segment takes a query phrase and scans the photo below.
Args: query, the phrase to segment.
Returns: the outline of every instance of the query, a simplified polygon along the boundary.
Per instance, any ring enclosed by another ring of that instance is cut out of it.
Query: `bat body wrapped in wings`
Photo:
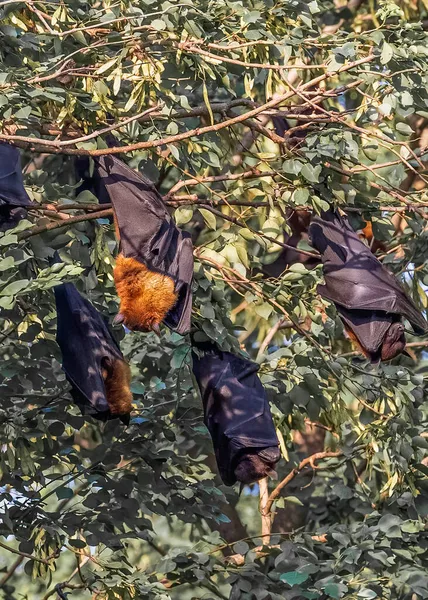
[[[67,283],[54,287],[57,312],[57,341],[62,353],[62,365],[68,380],[72,387],[71,393],[74,401],[80,408],[83,414],[88,414],[101,420],[118,417],[126,424],[129,420],[129,414],[132,408],[132,394],[130,390],[130,368],[125,361],[118,345],[109,329],[106,319],[78,291],[72,283]]]
[[[36,205],[30,199],[24,187],[22,174],[20,153],[17,148],[6,143],[0,142],[0,231],[15,227],[20,220],[26,217],[26,208]]]
[[[115,156],[98,156],[94,164],[97,175],[107,191],[114,208],[116,228],[120,239],[120,252],[114,273],[116,287],[120,300],[120,311],[116,322],[122,322],[131,329],[149,330],[153,329],[157,331],[160,323],[164,322],[171,329],[183,335],[189,331],[192,305],[193,250],[190,235],[176,227],[160,195],[151,182],[129,167]]]
[[[265,391],[257,374],[258,368],[257,364],[228,352],[222,352],[213,343],[193,344],[197,351],[193,351],[193,372],[201,393],[204,410],[204,421],[210,433],[221,478],[226,485],[232,485],[238,481],[249,484],[274,473],[274,466],[280,457],[279,444]]]
[[[405,350],[406,343],[402,318],[408,319],[416,335],[428,333],[428,324],[398,281],[379,261],[351,227],[346,218],[333,211],[326,211],[320,216],[313,217],[309,230],[311,243],[321,255],[325,284],[317,287],[320,295],[334,303],[351,338],[355,340],[365,355],[375,362],[379,360],[390,360]]]

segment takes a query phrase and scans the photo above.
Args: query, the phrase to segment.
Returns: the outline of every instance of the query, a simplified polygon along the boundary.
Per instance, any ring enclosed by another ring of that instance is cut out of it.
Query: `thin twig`
[[[0,543],[0,547],[14,554],[19,555],[24,559],[25,558],[39,562],[46,565],[49,565],[54,557],[49,557],[51,558],[45,559],[39,558],[35,556],[15,549],[1,542]]]
[[[14,574],[17,568],[21,565],[25,558],[25,557],[21,555],[17,559],[6,573],[4,576],[0,581],[0,588],[4,587],[5,585]]]
[[[25,240],[33,236],[46,232],[69,226],[81,222],[110,217],[113,213],[113,209],[109,209],[88,214],[71,217],[69,219],[58,222],[52,222],[45,225],[36,226],[26,231],[21,232],[18,236],[19,241]]]

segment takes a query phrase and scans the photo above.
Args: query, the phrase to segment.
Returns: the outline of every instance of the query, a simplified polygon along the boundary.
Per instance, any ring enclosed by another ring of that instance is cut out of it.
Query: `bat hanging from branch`
[[[334,303],[349,335],[357,344],[363,353],[373,362],[390,360],[405,350],[406,343],[404,326],[402,320],[408,319],[416,335],[422,335],[428,333],[428,324],[396,278],[379,261],[351,227],[346,217],[332,211],[325,211],[320,217],[313,216],[309,231],[311,243],[321,255],[325,284],[317,287],[321,296]]]
[[[209,342],[193,342],[193,372],[201,394],[204,410],[204,421],[210,433],[221,478],[226,485],[232,485],[238,481],[248,484],[276,474],[274,468],[280,457],[279,444],[265,391],[257,374],[259,366],[246,358],[222,351],[215,345]]]
[[[131,375],[129,366],[124,359],[121,351],[109,328],[106,320],[78,291],[72,283],[64,283],[54,288],[57,312],[57,341],[62,353],[62,365],[72,389],[71,393],[74,401],[83,412],[101,420],[118,417],[125,423],[129,423],[129,417],[132,407],[132,394],[130,390]]]
[[[123,322],[130,329],[159,331],[159,325],[163,322],[171,329],[183,335],[189,331],[192,305],[193,249],[190,234],[177,228],[159,194],[151,182],[114,156],[100,156],[95,159],[95,169],[98,179],[107,191],[114,208],[116,230],[120,241],[120,251],[114,271],[114,277],[116,288],[120,301],[120,310],[115,320],[116,324]]]

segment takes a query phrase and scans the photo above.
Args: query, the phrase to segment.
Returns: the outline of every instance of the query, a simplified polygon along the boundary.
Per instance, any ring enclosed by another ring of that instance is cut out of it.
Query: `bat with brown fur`
[[[309,231],[312,244],[320,253],[323,265],[325,284],[317,287],[321,296],[334,303],[348,333],[349,337],[357,343],[357,347],[373,362],[389,360],[404,352],[406,344],[402,319],[408,319],[416,335],[422,335],[428,332],[428,324],[400,283],[373,254],[351,227],[347,219],[335,211],[326,211],[320,216],[313,216]]]
[[[71,386],[71,394],[74,401],[84,413],[103,420],[118,417],[124,422],[129,422],[129,414],[132,408],[132,394],[130,388],[131,375],[129,366],[126,362],[105,318],[88,300],[81,295],[71,282],[54,287],[57,311],[57,333],[56,338],[62,354],[62,367]]]
[[[266,393],[257,374],[259,366],[244,357],[221,351],[216,345],[209,342],[198,342],[193,339],[193,372],[201,394],[204,411],[204,421],[210,433],[221,478],[226,485],[232,485],[237,481],[248,484],[275,474],[274,467],[280,458],[279,444]]]
[[[106,357],[102,362],[102,374],[104,381],[107,402],[112,416],[123,417],[131,412],[132,408],[132,401],[133,397],[130,390],[131,376],[131,371],[128,363],[121,359]]]
[[[159,325],[163,322],[173,330],[183,335],[189,331],[192,303],[191,285],[193,273],[193,249],[190,234],[177,228],[170,216],[160,195],[152,183],[114,156],[102,156],[96,158],[95,169],[97,176],[105,187],[113,205],[116,234],[120,242],[120,251],[114,271],[114,281],[120,301],[120,309],[114,323],[124,323],[128,328],[145,331],[152,330],[159,332]]]
[[[244,455],[239,461],[234,470],[234,474],[237,481],[246,484],[251,484],[267,477],[276,478],[277,474],[275,470],[275,461],[266,461],[256,453],[252,454],[249,453]]]

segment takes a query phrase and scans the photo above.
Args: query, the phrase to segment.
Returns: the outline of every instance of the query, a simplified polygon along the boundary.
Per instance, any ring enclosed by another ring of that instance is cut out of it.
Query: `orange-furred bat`
[[[130,329],[151,330],[159,331],[159,325],[163,322],[171,329],[183,335],[190,330],[190,325],[192,298],[191,286],[193,273],[193,250],[190,234],[179,229],[171,218],[161,197],[151,182],[114,156],[107,155],[95,158],[95,172],[107,191],[114,209],[116,231],[120,242],[120,251],[114,271],[114,277],[116,288],[120,301],[119,313],[115,320],[116,324],[122,322]]]

